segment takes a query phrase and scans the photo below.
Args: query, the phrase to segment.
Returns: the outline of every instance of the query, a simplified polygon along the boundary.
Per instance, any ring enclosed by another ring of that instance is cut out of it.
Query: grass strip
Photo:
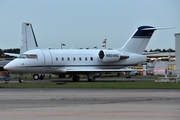
[[[180,89],[180,83],[156,83],[153,81],[142,81],[144,82],[138,81],[140,82],[68,82],[64,84],[58,84],[50,82],[46,82],[26,83],[10,83],[6,84],[2,83],[0,84],[0,88],[101,88],[118,89]]]

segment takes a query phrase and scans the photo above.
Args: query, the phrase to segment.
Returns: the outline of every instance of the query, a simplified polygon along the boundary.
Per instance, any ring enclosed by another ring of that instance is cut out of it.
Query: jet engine
[[[98,56],[100,61],[105,62],[118,62],[120,59],[120,52],[117,50],[100,50]]]

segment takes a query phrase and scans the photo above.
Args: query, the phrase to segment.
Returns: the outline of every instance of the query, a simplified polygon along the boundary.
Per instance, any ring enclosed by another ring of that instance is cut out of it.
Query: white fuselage
[[[92,71],[99,72],[103,71],[102,72],[113,69],[119,69],[124,67],[138,64],[138,63],[146,61],[146,56],[138,54],[130,53],[126,53],[122,51],[116,50],[107,50],[87,49],[89,50],[83,49],[35,49],[26,52],[20,57],[12,61],[7,65],[4,68],[9,70],[13,72],[28,73],[77,73],[75,72],[79,73],[94,72]],[[100,58],[100,51],[103,51],[103,58]],[[120,58],[125,55],[130,57],[123,59]]]

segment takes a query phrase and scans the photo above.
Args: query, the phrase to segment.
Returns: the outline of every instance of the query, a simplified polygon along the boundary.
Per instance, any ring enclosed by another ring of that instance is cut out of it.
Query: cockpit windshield
[[[18,58],[22,58],[33,59],[37,59],[38,58],[36,54],[23,54]]]
[[[23,55],[19,56],[19,58],[27,58],[27,54],[21,54]]]

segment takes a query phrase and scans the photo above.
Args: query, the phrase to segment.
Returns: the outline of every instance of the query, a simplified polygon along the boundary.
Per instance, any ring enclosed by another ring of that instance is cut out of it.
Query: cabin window
[[[68,56],[67,60],[69,61],[70,59]]]
[[[79,61],[81,61],[81,57],[79,57]]]
[[[31,54],[27,55],[27,58],[37,59],[38,58],[36,54]]]
[[[76,59],[74,56],[73,60],[75,61]]]
[[[87,61],[87,57],[85,57],[86,62]]]
[[[64,57],[62,57],[62,61],[64,61]]]
[[[90,57],[90,60],[93,61],[93,57]]]
[[[56,61],[58,61],[58,57],[56,57]]]

